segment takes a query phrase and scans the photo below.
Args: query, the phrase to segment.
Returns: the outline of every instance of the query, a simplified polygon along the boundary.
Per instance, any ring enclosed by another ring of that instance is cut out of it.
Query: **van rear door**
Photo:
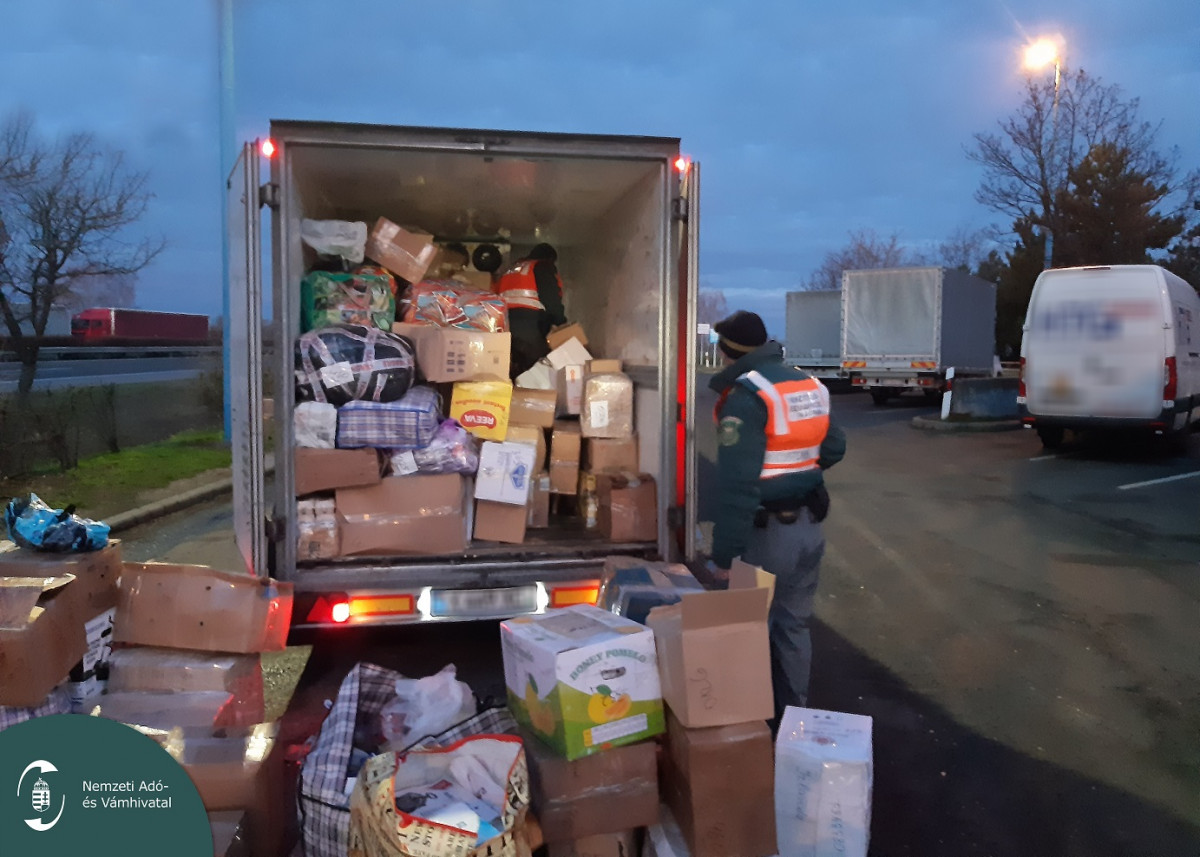
[[[1131,419],[1155,419],[1162,411],[1167,328],[1163,292],[1153,269],[1085,268],[1044,272],[1036,283],[1024,331],[1025,380],[1028,411],[1034,416]]]

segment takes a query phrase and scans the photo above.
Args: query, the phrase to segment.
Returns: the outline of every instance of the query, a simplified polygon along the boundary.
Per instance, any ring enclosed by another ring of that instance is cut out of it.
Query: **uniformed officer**
[[[812,653],[809,626],[825,542],[821,524],[830,505],[822,472],[843,459],[846,442],[844,432],[830,421],[830,393],[819,380],[784,363],[782,345],[768,340],[765,325],[757,314],[740,310],[714,326],[726,367],[709,384],[720,396],[716,409],[718,448],[718,500],[710,565],[714,578],[726,581],[732,560],[738,557],[775,575],[775,592],[769,619],[773,681],[777,719],[786,706],[806,706]]]
[[[504,300],[507,308],[511,335],[511,354],[510,375],[514,379],[532,367],[550,351],[546,338],[552,328],[566,323],[562,293],[562,282],[556,266],[557,253],[551,245],[543,243],[535,246],[528,255],[510,267],[498,280],[495,290]]]

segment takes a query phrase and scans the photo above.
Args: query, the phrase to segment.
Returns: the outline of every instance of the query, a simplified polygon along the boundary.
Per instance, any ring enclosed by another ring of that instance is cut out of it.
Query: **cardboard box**
[[[69,574],[55,577],[23,578],[23,583],[6,579],[2,597],[27,605],[31,599],[35,606],[5,613],[24,612],[24,621],[5,621],[10,627],[0,628],[0,706],[31,708],[41,705],[54,688],[67,678],[72,668],[84,657],[88,648],[84,624],[86,620],[79,589],[72,595],[70,591],[76,580]]]
[[[576,605],[539,615],[518,617],[501,624],[502,653],[510,708],[515,718],[568,759],[575,759],[662,733],[664,725],[653,634],[642,626],[591,605]]]
[[[110,659],[108,689],[110,693],[131,692],[221,692],[230,695],[230,711],[234,721],[241,726],[261,723],[265,718],[264,686],[260,655],[193,652],[151,647],[129,647],[113,652]]]
[[[418,370],[427,381],[438,383],[477,380],[508,380],[511,354],[511,333],[460,329],[427,324],[398,322],[392,325],[393,332],[409,338],[416,348]]]
[[[633,557],[616,556],[606,558],[596,605],[645,625],[649,611],[655,607],[678,603],[684,594],[707,591],[684,565],[650,561]]]
[[[872,753],[872,721],[869,716],[787,707],[781,720],[776,746],[775,769],[775,797],[776,827],[780,852],[786,854],[838,855],[848,857],[864,857],[868,854],[873,770]]]
[[[67,688],[70,695],[73,713],[85,713],[89,700],[104,692],[108,684],[108,674],[112,651],[112,638],[116,611],[113,607],[86,621],[84,626],[88,649],[79,663],[72,668]]]
[[[547,857],[638,857],[638,830],[627,830],[619,833],[607,833],[584,837],[570,842],[550,843],[547,848]]]
[[[84,622],[116,606],[119,581],[123,567],[122,547],[119,540],[110,540],[107,546],[101,550],[81,553],[57,554],[24,549],[8,543],[9,549],[0,553],[0,577],[52,578],[70,574],[75,578],[71,595],[82,609]]]
[[[615,472],[636,473],[640,470],[638,443],[636,436],[631,436],[624,438],[587,438],[584,443],[583,469],[593,473]]]
[[[547,528],[550,524],[550,507],[551,479],[549,471],[544,471],[532,480],[530,500],[527,509],[527,528]]]
[[[473,531],[473,538],[477,540],[516,544],[524,542],[527,524],[528,510],[526,506],[479,499],[476,503]]]
[[[378,263],[402,279],[410,283],[420,282],[438,252],[431,235],[406,230],[381,216],[369,233],[366,245],[366,256]]]
[[[582,440],[577,423],[560,421],[555,423],[551,439],[550,454],[551,493],[575,495],[578,491],[581,447]]]
[[[546,390],[515,387],[513,393],[509,422],[545,428],[552,428],[556,414],[557,394],[556,390]]]
[[[616,359],[593,359],[586,364],[585,371],[585,375],[604,374],[621,374],[623,370],[623,361]]]
[[[219,571],[203,566],[162,563],[126,563],[122,575],[113,642],[184,649],[246,653],[283,650],[286,644],[293,603],[293,585],[289,582]]]
[[[381,478],[383,469],[378,453],[373,448],[345,449],[294,448],[294,489],[297,496],[342,488],[377,484]]]
[[[699,729],[687,729],[668,711],[666,750],[661,786],[662,794],[683,834],[691,857],[769,857],[776,854],[774,803],[774,750],[771,731],[763,721]]]
[[[560,416],[568,415],[575,416],[581,413],[583,399],[584,381],[584,371],[581,365],[571,364],[555,370],[556,382],[556,414]]]
[[[613,749],[574,761],[565,760],[527,731],[522,731],[530,777],[531,811],[537,816],[547,843],[559,843],[563,849],[581,838],[608,834],[655,823],[658,817],[659,791],[656,742],[644,741]]]
[[[197,738],[188,736],[168,747],[168,751],[181,763],[195,785],[206,810],[213,811],[248,809],[260,812],[266,795],[269,770],[267,762],[275,745],[275,724],[261,724],[247,736],[219,738]]]
[[[589,342],[581,323],[571,323],[550,332],[547,336],[547,342],[551,350],[558,348],[572,339],[577,340],[581,346],[587,346]]]
[[[655,634],[664,699],[683,726],[694,728],[727,725],[774,718],[767,620],[769,595],[767,587],[742,588],[731,578],[729,590],[682,595],[679,603],[652,609],[646,622]]]
[[[110,691],[95,701],[91,714],[137,727],[161,742],[167,741],[169,733],[179,729],[185,736],[210,737],[217,735],[221,730],[235,728],[240,725],[252,727],[253,723],[237,724],[231,704],[233,699],[232,694],[222,691],[157,692],[153,691]]]
[[[491,292],[493,288],[493,280],[491,274],[473,269],[462,269],[453,273],[451,278],[466,285],[473,290],[484,292]]]
[[[576,336],[572,336],[560,345],[553,348],[545,358],[555,370],[560,370],[567,366],[575,366],[584,367],[593,357]]]
[[[473,381],[454,383],[449,416],[455,419],[474,435],[484,440],[503,441],[506,435],[511,406],[513,386],[509,381]]]
[[[658,536],[657,493],[653,477],[647,474],[621,474],[604,473],[596,475],[597,519],[598,528],[608,541],[656,541]]]
[[[633,383],[629,377],[621,373],[608,372],[601,374],[593,374],[585,377],[581,410],[581,429],[584,437],[625,438],[634,434],[633,410]]]
[[[460,474],[416,474],[397,477],[387,477],[374,487],[338,489],[336,500],[342,555],[428,555],[461,553],[466,548],[466,482]]]
[[[520,443],[530,445],[535,448],[534,471],[539,472],[545,469],[547,458],[547,447],[545,430],[537,426],[527,425],[517,425],[510,422],[505,439],[506,443]]]
[[[485,442],[481,447],[475,485],[475,499],[524,506],[528,503],[531,478],[540,469],[535,466],[536,446],[523,443],[507,443]]]

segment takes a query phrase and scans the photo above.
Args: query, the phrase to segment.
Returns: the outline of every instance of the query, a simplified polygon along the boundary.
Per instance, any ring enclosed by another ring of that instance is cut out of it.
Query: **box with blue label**
[[[529,498],[531,481],[541,468],[534,466],[538,448],[530,444],[509,442],[485,442],[481,446],[475,492],[476,499],[525,507]]]
[[[616,614],[625,616],[641,624],[645,624],[649,611],[655,607],[678,603],[684,594],[706,591],[685,565],[660,562],[654,562],[632,557],[615,556],[606,558],[597,605]]]

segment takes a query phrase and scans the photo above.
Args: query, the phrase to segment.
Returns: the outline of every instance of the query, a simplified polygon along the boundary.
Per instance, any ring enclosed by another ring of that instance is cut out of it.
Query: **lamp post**
[[[1047,154],[1048,172],[1054,169],[1057,137],[1057,120],[1061,73],[1061,56],[1057,42],[1046,37],[1031,44],[1026,48],[1024,62],[1026,69],[1033,71],[1041,70],[1052,64],[1054,69],[1054,83],[1049,150]],[[1045,250],[1044,257],[1044,269],[1049,269],[1051,265],[1053,241],[1053,231],[1050,224],[1050,216],[1054,201],[1053,197],[1057,187],[1050,187],[1051,201],[1045,212],[1045,220],[1043,228]]]

